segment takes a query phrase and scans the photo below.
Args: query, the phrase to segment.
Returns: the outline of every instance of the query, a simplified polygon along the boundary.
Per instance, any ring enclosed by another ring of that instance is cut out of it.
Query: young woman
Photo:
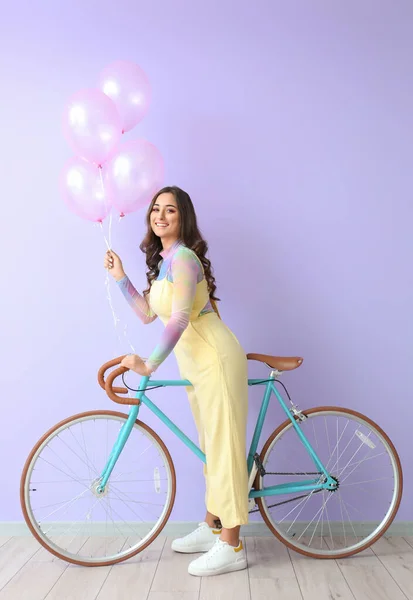
[[[248,481],[246,461],[246,431],[248,396],[247,367],[246,355],[235,336],[220,318],[215,305],[216,286],[210,262],[206,257],[207,245],[198,228],[195,211],[189,195],[176,186],[161,189],[151,202],[147,215],[147,233],[140,247],[146,256],[148,288],[140,295],[125,273],[119,256],[112,251],[105,253],[104,266],[110,270],[124,296],[143,323],[150,323],[159,317],[166,326],[158,344],[146,362],[137,355],[127,355],[121,364],[143,376],[152,374],[174,349],[182,378],[191,381],[193,387],[187,388],[189,399],[199,436],[199,443],[206,456],[204,471],[206,482],[206,517],[196,530],[185,537],[173,540],[172,550],[186,553],[207,552],[190,563],[188,570],[191,575],[206,576],[244,569],[247,565],[245,553],[239,538],[240,526],[248,522]]]

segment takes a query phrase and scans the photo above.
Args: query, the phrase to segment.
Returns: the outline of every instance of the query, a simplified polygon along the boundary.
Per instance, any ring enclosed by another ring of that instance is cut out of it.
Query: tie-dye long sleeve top
[[[163,259],[160,264],[160,271],[157,279],[160,280],[166,277],[173,285],[172,313],[159,342],[145,364],[153,373],[172,351],[188,324],[194,301],[197,284],[205,277],[198,259],[194,252],[178,241],[169,249],[160,253]],[[118,281],[119,287],[128,302],[142,322],[146,324],[155,320],[157,316],[151,308],[146,297],[142,296],[135,288],[126,275],[122,280]],[[209,300],[200,313],[201,315],[214,310]]]

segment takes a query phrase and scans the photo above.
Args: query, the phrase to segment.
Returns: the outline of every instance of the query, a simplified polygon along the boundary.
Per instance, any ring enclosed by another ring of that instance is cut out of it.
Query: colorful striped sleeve
[[[171,266],[173,290],[172,309],[171,316],[167,324],[158,344],[146,362],[146,364],[151,372],[155,371],[171,352],[179,340],[182,334],[188,325],[195,298],[197,283],[200,271],[200,267],[192,251],[182,245],[176,252],[172,259]]]
[[[117,282],[120,289],[127,301],[141,321],[145,324],[153,322],[158,317],[151,308],[147,300],[147,297],[143,296],[138,292],[129,279],[127,275],[125,277]]]

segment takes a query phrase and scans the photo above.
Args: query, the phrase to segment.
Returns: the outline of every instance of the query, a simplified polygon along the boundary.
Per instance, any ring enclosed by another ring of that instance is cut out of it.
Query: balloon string
[[[109,217],[109,244],[110,250],[112,247],[112,212],[110,212]]]
[[[107,246],[110,251],[112,247],[112,214],[111,210],[109,216],[108,241],[105,236],[104,234],[104,238]],[[108,209],[108,207],[107,200],[105,191],[105,187],[102,172],[102,167],[100,166],[99,165],[98,169],[100,177],[103,198],[105,199],[105,204]],[[102,220],[100,223],[103,231],[103,227]]]
[[[105,234],[102,221],[100,221],[100,225],[104,240],[106,244],[107,248],[110,252],[111,249],[111,246]]]
[[[135,355],[136,351],[128,336],[127,328],[127,324],[124,325],[123,330],[123,342],[122,340],[119,331],[118,325],[121,321],[116,312],[113,303],[110,285],[109,269],[106,269],[105,284],[106,291],[106,295],[111,311],[116,334],[121,347],[123,347],[125,341]],[[108,250],[111,251],[112,227],[112,216],[110,215],[109,223],[108,236],[106,236],[104,230],[102,221],[100,224],[104,240]]]

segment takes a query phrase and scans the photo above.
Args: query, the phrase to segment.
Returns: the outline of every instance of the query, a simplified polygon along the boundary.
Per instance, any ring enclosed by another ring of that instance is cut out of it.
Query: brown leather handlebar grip
[[[106,391],[105,378],[105,372],[110,368],[120,363],[123,359],[125,355],[116,358],[111,360],[101,366],[98,372],[98,382],[101,387]],[[111,389],[114,393],[127,394],[128,392],[127,388],[121,387],[116,387]]]
[[[140,400],[128,397],[124,398],[117,396],[117,393],[124,394],[128,394],[128,389],[123,387],[112,387],[113,382],[116,378],[129,370],[128,368],[122,367],[116,369],[110,373],[105,382],[105,374],[108,369],[116,365],[119,365],[126,355],[124,355],[111,360],[102,365],[98,372],[98,380],[99,384],[105,391],[111,400],[122,405],[136,405],[140,404]]]
[[[137,399],[128,397],[124,398],[117,396],[114,391],[120,388],[112,388],[113,381],[118,377],[129,370],[125,367],[121,367],[116,369],[109,374],[106,380],[105,386],[105,390],[110,399],[117,403],[124,405],[139,405],[140,401]],[[124,389],[123,387],[119,389]]]

